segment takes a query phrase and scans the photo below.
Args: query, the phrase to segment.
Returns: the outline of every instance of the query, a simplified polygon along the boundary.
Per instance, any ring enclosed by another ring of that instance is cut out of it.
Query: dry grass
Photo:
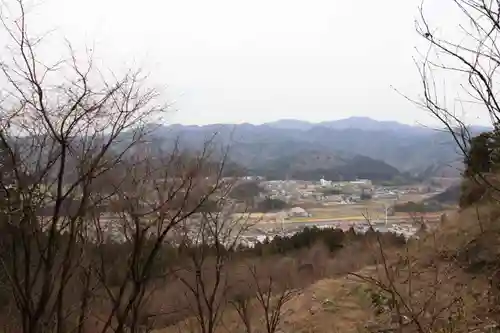
[[[411,242],[404,251],[386,251],[387,269],[381,264],[376,267],[376,274],[366,276],[384,284],[379,290],[382,294],[389,295],[395,292],[399,310],[411,319],[408,329],[430,332],[444,331],[451,332],[466,332],[488,324],[493,320],[497,322],[499,318],[491,310],[499,304],[492,301],[491,274],[494,270],[489,263],[495,263],[500,257],[500,231],[498,218],[500,214],[497,206],[471,207],[463,211],[450,214],[435,233],[425,235],[418,241]],[[388,319],[381,315],[377,321],[390,326]]]
[[[358,332],[364,328],[364,324],[369,321],[374,319],[371,303],[367,291],[368,285],[359,282],[347,277],[336,279],[328,279],[320,281],[309,288],[298,297],[291,302],[287,310],[292,315],[284,321],[283,330],[294,332]]]
[[[324,279],[310,286],[301,292],[285,305],[283,312],[283,320],[280,326],[281,332],[357,332],[364,327],[364,323],[373,319],[373,313],[366,289],[368,286],[350,278],[345,277],[337,279]],[[224,332],[245,333],[237,314],[234,310],[229,310],[224,313],[223,323],[216,332]],[[191,328],[195,323],[190,319],[179,324],[156,332],[160,333],[176,333]],[[254,327],[257,332],[263,332],[264,324],[261,313],[254,309]]]

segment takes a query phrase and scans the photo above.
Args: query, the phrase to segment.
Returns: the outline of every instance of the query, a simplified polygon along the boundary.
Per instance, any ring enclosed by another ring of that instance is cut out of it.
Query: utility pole
[[[388,224],[388,212],[389,206],[386,204],[384,204],[385,214],[385,225],[387,228]]]
[[[282,212],[278,212],[276,216],[276,222],[279,223],[279,227],[278,225],[276,229],[277,230],[279,234],[280,233],[283,238],[284,236],[284,223],[285,219],[284,214],[286,213]],[[281,229],[281,234],[279,231],[280,227]]]
[[[285,219],[282,215],[281,219],[281,223],[282,235],[283,238],[285,236],[284,227],[284,223]]]

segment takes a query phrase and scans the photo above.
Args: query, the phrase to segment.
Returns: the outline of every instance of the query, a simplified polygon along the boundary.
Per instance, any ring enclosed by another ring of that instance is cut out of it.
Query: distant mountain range
[[[212,139],[214,143],[230,147],[229,154],[230,160],[244,168],[249,172],[273,177],[316,178],[322,175],[331,178],[352,178],[361,177],[385,179],[397,176],[401,173],[416,175],[453,177],[460,174],[462,159],[451,135],[447,132],[419,126],[412,126],[392,121],[379,121],[364,117],[352,117],[346,119],[317,123],[286,119],[260,125],[244,124],[222,124],[198,126],[173,125],[160,127],[155,133],[155,143],[160,147],[166,148],[177,137],[185,148],[200,148],[206,140]],[[476,134],[489,129],[486,127],[475,127],[470,130]]]
[[[337,130],[354,129],[373,131],[398,131],[405,130],[414,132],[417,131],[423,131],[428,130],[424,127],[420,127],[403,124],[393,121],[378,121],[368,117],[352,117],[333,121],[326,121],[318,123],[311,123],[309,122],[291,119],[284,119],[264,124],[274,128],[304,130],[309,130],[315,127],[324,127]]]

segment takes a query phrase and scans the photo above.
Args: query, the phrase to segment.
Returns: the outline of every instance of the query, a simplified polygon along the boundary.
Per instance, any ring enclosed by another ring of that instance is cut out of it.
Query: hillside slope
[[[477,211],[472,208],[449,215],[437,231],[421,235],[421,240],[410,242],[404,250],[385,249],[381,257],[380,247],[374,246],[371,253],[378,260],[378,265],[369,265],[348,275],[325,278],[312,284],[300,291],[282,307],[282,318],[277,332],[319,333],[340,332],[429,332],[478,333],[495,332],[500,319],[498,311],[498,285],[491,283],[491,275],[498,266],[498,250],[500,243],[499,212],[483,205],[478,209],[484,223],[481,230],[477,222]],[[246,333],[235,310],[227,310],[222,319],[223,324],[216,332]],[[253,332],[266,332],[263,316],[255,314],[252,318]],[[190,326],[188,321],[157,331],[163,333],[173,333]]]
[[[257,175],[264,175],[271,179],[287,179],[316,180],[323,178],[333,180],[354,180],[359,178],[376,180],[387,180],[392,179],[400,174],[397,169],[382,161],[359,155],[355,156],[350,156],[346,154],[332,153],[311,149],[304,149],[299,151],[261,161],[254,167],[250,169]]]
[[[404,172],[408,171],[413,173],[430,172],[442,173],[440,169],[448,165],[460,162],[462,159],[454,141],[449,133],[423,127],[406,125],[395,122],[381,122],[368,118],[355,117],[331,122],[313,123],[289,119],[261,125],[243,124],[236,125],[222,124],[199,126],[174,125],[161,127],[157,133],[157,145],[167,145],[176,138],[180,138],[181,143],[188,147],[199,147],[207,140],[211,140],[215,143],[231,147],[230,156],[234,161],[238,161],[243,167],[256,168],[256,161],[263,161],[309,150],[318,150],[330,154],[359,155],[382,161]],[[486,129],[477,127],[471,130],[477,133]]]

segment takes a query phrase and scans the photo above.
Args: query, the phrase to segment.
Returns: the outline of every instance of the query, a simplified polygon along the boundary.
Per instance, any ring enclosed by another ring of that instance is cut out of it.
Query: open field
[[[426,199],[435,194],[405,194],[400,197],[399,200],[385,199],[377,200],[377,199],[355,204],[331,204],[326,207],[314,208],[309,209],[308,211],[314,219],[330,219],[349,220],[364,219],[367,217],[374,219],[385,218],[385,207],[394,205],[395,204],[405,203],[411,201],[418,202]]]
[[[381,220],[385,219],[385,207],[391,206],[395,204],[405,203],[410,201],[419,202],[435,194],[436,193],[426,194],[412,194],[401,195],[399,200],[389,199],[377,199],[353,204],[325,203],[312,207],[304,207],[311,216],[309,217],[291,217],[286,219],[287,222],[309,222],[340,221],[362,221],[368,218],[371,220]],[[277,212],[264,213],[260,212],[255,212],[247,214],[234,214],[239,218],[247,220],[253,223],[270,223],[279,222],[283,219],[283,215]],[[421,217],[432,220],[437,219],[443,214],[451,210],[444,210],[442,211],[433,213],[421,214],[397,213],[388,217],[389,222],[413,219]],[[292,206],[306,206],[299,202]]]
[[[360,215],[355,216],[336,217],[322,218],[308,217],[300,218],[302,217],[292,218],[286,221],[291,222],[312,222],[337,221],[363,221],[367,219],[374,220],[385,220],[385,215],[370,215],[366,216]],[[435,219],[439,218],[442,214],[446,214],[451,211],[442,211],[438,212],[423,214],[417,214],[399,213],[395,215],[387,217],[388,222],[395,221],[420,219],[421,217],[425,220],[430,219]]]
[[[312,208],[307,211],[315,218],[340,218],[357,217],[361,217],[364,215],[376,216],[377,215],[385,215],[384,206],[381,204],[376,204],[369,203],[365,204],[360,204],[344,205],[338,204],[327,207],[317,208]]]
[[[411,201],[416,202],[418,202],[429,198],[437,194],[437,193],[432,192],[434,193],[422,193],[424,194],[418,193],[409,193],[401,195],[397,201],[397,203],[403,203]]]

